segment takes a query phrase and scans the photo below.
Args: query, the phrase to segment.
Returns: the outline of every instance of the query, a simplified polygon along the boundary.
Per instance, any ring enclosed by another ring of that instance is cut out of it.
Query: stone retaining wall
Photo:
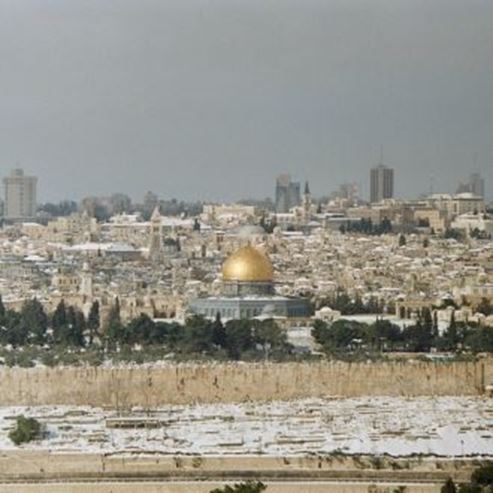
[[[135,406],[152,407],[168,404],[178,404],[280,400],[327,396],[352,397],[373,395],[392,396],[421,396],[425,395],[446,396],[482,395],[487,385],[493,383],[493,359],[485,359],[475,363],[463,362],[446,363],[424,362],[353,363],[337,362],[268,364],[178,364],[160,367],[128,367],[118,368],[84,367],[52,368],[39,367],[27,369],[19,368],[5,368],[0,370],[0,406],[27,405],[85,405],[124,408]]]

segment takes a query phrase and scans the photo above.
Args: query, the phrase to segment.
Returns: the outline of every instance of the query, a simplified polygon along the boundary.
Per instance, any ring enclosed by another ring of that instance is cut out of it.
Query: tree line
[[[314,322],[312,334],[326,353],[331,355],[362,350],[376,352],[402,351],[407,352],[429,352],[433,349],[440,351],[446,351],[469,350],[475,353],[482,352],[493,352],[493,332],[490,328],[482,327],[472,323],[456,322],[453,315],[448,328],[440,334],[438,328],[436,316],[432,316],[430,310],[424,310],[422,316],[412,325],[403,328],[386,320],[378,319],[373,325],[349,320],[338,320],[330,325],[320,320]]]
[[[350,233],[359,233],[369,235],[381,236],[380,235],[392,233],[393,229],[392,222],[386,216],[381,222],[377,224],[373,223],[372,218],[362,218],[358,221],[348,221],[344,224],[339,227],[339,231],[343,234]]]
[[[471,475],[470,482],[456,485],[452,479],[448,478],[442,486],[441,489],[441,493],[482,493],[491,492],[493,487],[493,463],[490,463],[475,469]]]
[[[327,307],[340,312],[344,315],[361,314],[382,314],[384,310],[384,303],[377,298],[373,296],[364,301],[358,294],[353,298],[348,295],[347,292],[338,290],[335,294],[314,301],[314,303],[317,308]]]
[[[62,299],[52,314],[48,315],[40,301],[35,298],[24,302],[20,311],[6,310],[0,296],[0,344],[16,347],[28,345],[52,345],[83,346],[92,344],[100,328],[99,304],[96,300],[92,305],[87,319],[81,310],[72,306],[66,306]]]
[[[254,320],[250,319],[232,320],[223,323],[218,315],[213,322],[197,315],[187,318],[183,324],[176,322],[155,322],[144,314],[132,320],[127,324],[122,323],[115,307],[110,314],[104,338],[109,348],[113,349],[117,346],[132,346],[136,344],[147,345],[163,345],[171,352],[182,355],[199,355],[222,359],[229,359],[236,360],[266,358],[281,359],[293,353],[293,348],[287,341],[286,333],[272,320]]]
[[[196,315],[187,318],[183,324],[175,322],[154,321],[144,313],[126,323],[121,319],[119,298],[114,301],[103,331],[101,330],[100,309],[98,302],[94,301],[87,318],[79,308],[66,305],[64,301],[60,301],[53,313],[47,315],[42,304],[36,299],[26,301],[20,311],[6,310],[0,297],[0,345],[10,345],[14,347],[32,346],[67,347],[75,348],[96,347],[109,352],[137,346],[160,346],[173,353],[183,355],[202,355],[225,359],[233,359],[284,358],[293,352],[292,346],[288,344],[286,335],[273,320],[230,320],[223,324],[219,316],[212,321]]]

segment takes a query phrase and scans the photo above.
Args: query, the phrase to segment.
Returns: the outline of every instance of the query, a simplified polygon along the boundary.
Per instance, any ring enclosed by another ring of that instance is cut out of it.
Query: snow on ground
[[[38,418],[46,427],[48,438],[22,446],[22,448],[90,452],[146,452],[153,451],[171,454],[234,455],[264,454],[274,456],[325,454],[336,451],[351,454],[387,454],[398,456],[421,454],[448,456],[480,455],[493,457],[493,398],[456,397],[418,398],[365,397],[349,399],[309,399],[286,402],[181,406],[170,406],[150,410],[136,409],[125,413],[88,407],[47,406],[37,407],[0,407],[0,450],[15,449],[8,436],[14,417],[21,414]]]

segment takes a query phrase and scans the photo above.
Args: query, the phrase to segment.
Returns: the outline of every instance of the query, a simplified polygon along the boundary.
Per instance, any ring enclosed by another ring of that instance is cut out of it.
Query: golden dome
[[[239,249],[228,258],[225,262],[222,269],[223,281],[263,282],[272,282],[274,275],[273,268],[271,263],[267,256],[252,246],[248,245]]]

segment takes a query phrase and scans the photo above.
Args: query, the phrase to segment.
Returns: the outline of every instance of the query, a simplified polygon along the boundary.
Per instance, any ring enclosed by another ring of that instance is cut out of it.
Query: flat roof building
[[[23,169],[13,169],[9,175],[3,179],[5,199],[4,204],[4,218],[8,221],[21,221],[33,219],[36,215],[36,209],[37,177],[29,176],[24,175]]]

